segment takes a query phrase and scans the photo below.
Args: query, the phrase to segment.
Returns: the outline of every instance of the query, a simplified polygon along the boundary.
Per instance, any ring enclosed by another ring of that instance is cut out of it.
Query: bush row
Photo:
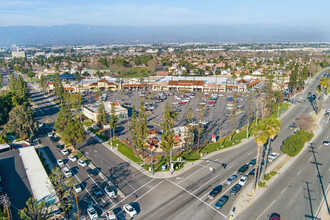
[[[313,136],[313,134],[312,132],[310,133],[304,130],[305,129],[300,129],[294,134],[290,136],[284,141],[282,146],[281,149],[282,152],[292,157],[296,156],[302,149],[304,147],[305,143],[311,140]]]

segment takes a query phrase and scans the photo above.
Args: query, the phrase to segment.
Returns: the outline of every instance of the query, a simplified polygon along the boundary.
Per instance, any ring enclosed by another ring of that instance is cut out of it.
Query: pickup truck
[[[279,155],[279,153],[277,152],[272,152],[268,157],[268,161],[271,162],[273,162]]]

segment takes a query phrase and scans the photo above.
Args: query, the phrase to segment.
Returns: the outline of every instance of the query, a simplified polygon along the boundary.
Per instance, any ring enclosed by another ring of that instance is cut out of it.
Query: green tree
[[[137,129],[138,123],[138,119],[137,114],[135,109],[135,105],[133,105],[132,108],[132,116],[130,121],[131,123],[131,127],[130,132],[131,142],[132,146],[136,148],[137,146],[137,133],[138,127]]]
[[[7,93],[7,94],[0,95],[0,110],[1,108],[0,115],[0,126],[6,124],[9,118],[9,113],[13,107],[12,100],[12,95],[11,93]]]
[[[58,133],[62,134],[67,126],[68,122],[68,121],[72,119],[72,116],[70,111],[67,106],[63,106],[60,108],[60,112],[59,110],[57,118],[55,121],[54,127]]]
[[[66,126],[63,131],[62,136],[64,142],[70,144],[75,148],[77,147],[75,146],[85,140],[85,132],[82,124],[79,120],[69,119]]]
[[[44,93],[46,90],[47,84],[46,83],[46,79],[44,75],[41,75],[40,78],[40,86],[42,89]]]
[[[60,208],[61,208],[66,211],[70,210],[72,206],[72,201],[74,198],[74,192],[73,187],[75,183],[73,177],[66,177],[60,167],[54,167],[56,168],[52,169],[51,173],[49,176],[49,178],[58,198],[59,198],[60,204]]]
[[[97,113],[97,123],[101,126],[99,127],[103,128],[103,126],[107,121],[106,113],[105,109],[104,104],[103,102],[100,102],[98,106]]]
[[[137,147],[142,150],[142,149],[146,147],[147,133],[147,123],[145,109],[144,105],[144,101],[142,100],[141,100],[139,108],[139,113],[137,123]]]
[[[64,99],[65,91],[60,77],[59,73],[56,73],[54,83],[54,91],[56,96],[60,99],[61,103],[62,103]]]
[[[29,73],[28,71],[26,75],[32,80],[33,77],[35,77],[36,73],[32,71],[29,71]]]
[[[187,148],[187,155],[189,155],[189,150],[194,144],[194,134],[193,130],[194,130],[191,124],[192,122],[193,114],[189,102],[188,105],[186,109],[185,114],[187,119],[186,130],[185,140],[185,144]]]
[[[3,81],[3,77],[1,73],[0,74],[0,87],[1,89],[4,85]]]
[[[172,119],[171,112],[172,112],[170,108],[168,103],[166,103],[165,108],[163,115],[162,131],[161,142],[160,144],[162,149],[166,152],[167,161],[167,165],[170,166],[169,161],[169,154],[174,145],[174,138],[175,136],[173,128],[174,128],[173,117]]]
[[[109,67],[109,64],[107,58],[102,57],[104,58],[99,58],[97,61],[98,63],[106,67]]]
[[[17,134],[20,137],[25,138],[23,139],[29,138],[34,135],[35,132],[37,128],[36,124],[33,119],[33,115],[32,111],[30,107],[26,105],[19,105],[15,107],[9,112],[9,119],[4,129],[8,132],[13,132]]]
[[[46,220],[51,217],[51,212],[50,205],[43,200],[39,202],[38,202],[32,197],[30,197],[26,203],[26,207],[22,209],[18,212],[21,219],[28,220]]]
[[[114,138],[115,134],[115,130],[118,119],[118,117],[116,115],[114,103],[111,104],[110,117],[109,124],[112,130],[112,138]]]

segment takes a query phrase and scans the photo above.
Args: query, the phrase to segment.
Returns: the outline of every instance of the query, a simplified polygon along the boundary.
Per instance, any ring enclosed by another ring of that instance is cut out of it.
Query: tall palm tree
[[[268,139],[269,134],[270,132],[270,128],[267,123],[263,122],[265,121],[260,121],[252,130],[252,135],[255,136],[255,140],[257,144],[258,149],[257,152],[256,164],[257,164],[256,170],[254,178],[254,189],[256,189],[256,188],[259,183],[259,179],[260,175],[262,158],[264,146]]]
[[[281,121],[275,118],[268,118],[264,120],[264,124],[265,123],[269,126],[268,135],[268,144],[266,150],[265,156],[265,160],[264,169],[262,169],[261,179],[262,183],[264,181],[264,177],[267,166],[268,156],[271,139],[272,141],[280,131],[280,127],[281,127],[282,123]]]

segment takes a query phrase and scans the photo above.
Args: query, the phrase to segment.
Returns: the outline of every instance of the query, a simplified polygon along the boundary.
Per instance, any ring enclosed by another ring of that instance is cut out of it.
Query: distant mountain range
[[[170,43],[203,42],[215,43],[224,42],[231,43],[242,42],[263,42],[267,43],[272,42],[330,42],[330,34],[329,30],[323,30],[315,28],[311,28],[293,27],[277,25],[198,25],[176,26],[151,26],[147,27],[111,26],[68,25],[60,26],[16,26],[0,27],[0,45],[7,46],[14,44],[21,45],[69,45],[92,44],[138,44],[145,43],[149,44],[156,43]]]

